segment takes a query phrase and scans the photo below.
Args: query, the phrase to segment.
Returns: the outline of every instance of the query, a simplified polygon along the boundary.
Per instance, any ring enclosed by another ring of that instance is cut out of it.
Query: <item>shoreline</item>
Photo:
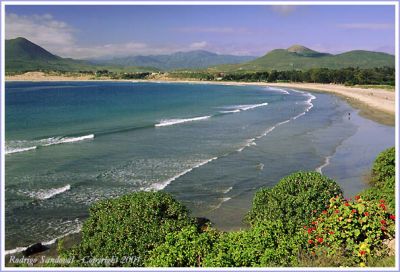
[[[186,81],[180,80],[175,81],[169,80],[171,81],[159,80],[99,80],[97,81],[114,82],[140,82],[147,83],[145,82],[158,83],[168,83],[201,84],[219,85],[238,86],[260,86],[265,87],[269,86],[284,87],[277,85],[272,84],[255,82],[254,83],[238,82],[225,82],[203,81]],[[57,243],[59,239],[55,239],[55,243],[49,244],[49,249],[44,252],[33,255],[35,257],[39,256],[52,257],[58,256],[57,253],[57,247],[58,243]],[[79,240],[81,232],[76,233],[78,234],[73,233],[69,234],[62,238],[67,245],[72,246]],[[318,90],[312,90],[305,88],[300,88],[292,86],[288,88],[296,88],[309,91],[316,92],[325,92]],[[321,169],[326,166],[325,163],[316,168],[316,172],[319,167],[320,171]],[[347,97],[337,94],[335,94],[342,98],[346,98]],[[94,80],[87,80],[87,82],[92,81],[96,81]],[[8,257],[13,254],[8,254],[7,257]],[[82,80],[74,80],[77,81],[84,81]],[[346,101],[350,104],[348,100]],[[231,231],[236,229],[232,229]],[[326,92],[330,93],[329,91]]]
[[[374,121],[384,125],[395,126],[395,105],[395,91],[391,91],[375,88],[370,88],[350,87],[342,85],[314,83],[279,83],[257,82],[214,81],[189,80],[164,78],[154,79],[128,79],[130,80],[104,78],[94,79],[90,76],[58,76],[46,75],[40,72],[30,72],[22,75],[6,76],[6,82],[61,82],[65,81],[88,82],[121,82],[144,83],[174,83],[197,84],[208,84],[232,86],[248,86],[273,87],[294,88],[313,92],[330,93],[338,96],[346,101],[354,108],[360,111],[360,115]]]

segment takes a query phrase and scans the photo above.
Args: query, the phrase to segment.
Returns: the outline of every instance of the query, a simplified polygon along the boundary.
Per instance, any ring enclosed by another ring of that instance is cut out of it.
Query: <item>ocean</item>
[[[342,187],[346,195],[351,196],[366,187],[364,176],[368,174],[374,159],[378,153],[395,144],[395,128],[379,124],[362,117],[344,101],[334,95],[290,89],[255,86],[233,86],[206,84],[117,82],[6,82],[5,106],[5,245],[7,253],[16,252],[33,243],[40,242],[51,244],[57,238],[78,231],[88,215],[88,207],[95,201],[141,190],[163,190],[172,194],[189,208],[194,216],[208,217],[219,229],[226,230],[244,228],[243,217],[250,207],[254,194],[260,187],[273,186],[283,177],[295,171],[318,171],[336,180]]]

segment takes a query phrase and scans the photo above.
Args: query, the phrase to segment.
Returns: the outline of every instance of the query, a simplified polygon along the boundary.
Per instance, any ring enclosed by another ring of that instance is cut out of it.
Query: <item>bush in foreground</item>
[[[146,266],[151,267],[197,267],[204,266],[203,264],[205,256],[211,252],[220,235],[220,233],[214,229],[208,227],[204,232],[200,232],[196,226],[189,226],[178,232],[170,233],[166,236],[165,242],[153,250],[146,262]]]
[[[303,244],[305,244],[305,237],[300,233],[288,235],[285,224],[280,220],[276,221],[265,221],[260,223],[248,230],[232,232],[219,232],[211,228],[206,229],[204,232],[199,232],[197,228],[193,226],[185,228],[182,231],[168,234],[165,242],[152,251],[146,263],[148,267],[245,267],[297,266],[297,255]]]
[[[191,225],[193,221],[188,215],[187,209],[170,195],[162,192],[139,192],[137,193],[128,194],[118,198],[99,201],[90,208],[90,216],[85,222],[82,231],[82,240],[79,245],[66,253],[69,258],[73,257],[76,261],[75,266],[143,266],[149,252],[164,242],[167,235],[180,230],[186,226]],[[99,260],[114,257],[111,262],[102,262],[88,263],[85,261],[94,260]]]
[[[387,206],[389,210],[394,213],[395,209],[395,148],[393,147],[387,149],[379,154],[374,162],[371,174],[371,187],[363,191],[361,195],[364,199],[371,200],[376,200],[385,199]]]
[[[352,266],[356,265],[365,266],[370,264],[372,258],[388,256],[385,250],[384,241],[394,237],[395,227],[395,216],[388,211],[384,200],[376,201],[365,201],[359,196],[353,201],[348,201],[337,198],[332,198],[328,208],[321,213],[319,217],[308,226],[304,226],[304,232],[308,240],[308,251],[313,257],[314,255],[341,260],[336,265]]]
[[[252,225],[265,220],[281,220],[286,224],[291,223],[290,226],[300,226],[311,222],[315,214],[324,210],[329,203],[329,199],[342,194],[340,187],[335,181],[324,176],[316,172],[297,172],[282,179],[278,184],[271,188],[261,189],[257,192],[254,198],[252,208],[245,218]]]
[[[290,234],[287,231],[287,227],[282,220],[276,220],[274,221],[266,221],[260,222],[248,230],[224,233],[215,245],[213,250],[205,258],[204,265],[208,267],[265,267],[288,266],[297,266],[297,256],[302,244],[304,244],[305,239],[300,233]]]
[[[392,188],[386,181],[391,178],[396,176],[395,175],[395,147],[392,147],[385,150],[378,155],[373,165],[372,172],[372,182],[374,186],[381,188],[389,186]]]

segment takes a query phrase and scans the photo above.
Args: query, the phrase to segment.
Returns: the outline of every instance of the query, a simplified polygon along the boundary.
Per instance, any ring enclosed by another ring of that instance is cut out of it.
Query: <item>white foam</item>
[[[55,188],[47,190],[42,190],[44,189],[34,192],[30,192],[27,194],[33,198],[35,198],[41,200],[45,200],[53,197],[57,195],[65,192],[71,189],[71,187],[68,183],[67,185],[59,188]]]
[[[256,144],[255,142],[256,138],[252,138],[247,140],[246,139],[245,145],[237,150],[239,152],[243,151],[246,147],[255,146]]]
[[[59,236],[53,239],[48,241],[42,242],[42,245],[48,245],[46,246],[53,244],[58,240],[63,238],[67,236],[72,234],[79,233],[81,230],[81,226],[80,227],[79,225],[77,229],[67,233]]]
[[[330,164],[330,160],[332,156],[329,156],[325,157],[325,160],[323,164],[315,169],[316,172],[318,172],[322,174],[322,169]]]
[[[314,105],[313,106],[312,100],[316,99],[316,97],[310,93],[309,93],[302,91],[291,89],[291,91],[303,94],[305,96],[309,98],[305,101],[304,102],[307,106],[304,112],[301,113],[291,118],[294,120],[295,120],[300,117],[304,115],[312,109]]]
[[[5,250],[5,255],[8,255],[18,253],[23,251],[27,249],[27,247],[17,247],[17,248],[9,250]]]
[[[75,137],[54,137],[38,140],[27,141],[25,140],[20,140],[10,141],[6,142],[5,153],[6,155],[16,153],[29,151],[37,149],[37,148],[66,143],[71,143],[76,142],[93,139],[95,136],[93,133],[88,135],[81,136]]]
[[[7,147],[6,145],[5,150],[5,155],[10,154],[22,152],[33,150],[37,149],[37,146],[28,147],[24,148],[17,148]]]
[[[263,107],[268,105],[268,103],[266,102],[258,104],[250,104],[240,105],[228,106],[224,108],[227,109],[219,112],[225,114],[232,113],[238,113],[242,111],[245,111],[253,109],[260,107]]]
[[[268,90],[277,91],[285,94],[289,94],[290,93],[286,90],[280,88],[272,87],[267,87]]]
[[[92,139],[96,136],[93,134],[89,134],[91,135],[87,135],[76,137],[56,137],[50,138],[43,140],[43,145],[41,146],[47,146],[61,144],[66,143],[70,143],[82,141]]]
[[[72,234],[79,233],[81,230],[81,226],[79,225],[77,229],[59,236],[51,240],[47,241],[41,242],[42,245],[48,246],[55,243],[58,240],[63,238],[67,236]],[[5,250],[5,255],[8,255],[18,253],[25,251],[28,247],[17,247],[17,248],[9,250]]]
[[[273,126],[269,128],[260,135],[255,138],[259,139],[266,136],[268,134],[273,131],[276,127],[277,126]]]
[[[222,113],[226,114],[229,113],[237,113],[241,111],[240,109],[236,109],[236,110],[221,111],[219,112]]]
[[[290,122],[290,119],[283,121],[277,124],[276,126],[279,126],[284,124]]]
[[[162,182],[153,184],[149,187],[142,190],[148,191],[152,191],[153,190],[158,191],[163,189],[168,186],[171,182],[192,171],[192,170],[200,167],[214,160],[218,159],[218,157],[213,157],[213,158],[206,160],[197,164],[191,168],[188,169]]]
[[[212,209],[214,210],[219,209],[223,203],[224,203],[232,199],[231,197],[228,197],[224,198],[219,198],[222,200]]]
[[[229,192],[234,188],[232,186],[228,188],[221,192],[224,194],[227,194]]]
[[[183,123],[197,121],[209,119],[212,116],[200,116],[202,117],[198,117],[183,119],[171,119],[161,120],[161,122],[157,124],[155,124],[155,127],[158,127],[169,126]]]
[[[264,103],[257,104],[243,105],[237,105],[232,107],[236,110],[243,111],[245,111],[250,110],[255,108],[267,106],[269,104],[266,102]]]
[[[306,104],[309,106],[306,110],[307,113],[312,107],[313,109],[314,104],[313,106],[312,100],[316,99],[316,97],[309,93],[307,93],[307,95],[309,98],[306,102]]]
[[[303,112],[299,114],[294,117],[293,116],[293,120],[295,120],[300,117],[306,114],[306,112]]]

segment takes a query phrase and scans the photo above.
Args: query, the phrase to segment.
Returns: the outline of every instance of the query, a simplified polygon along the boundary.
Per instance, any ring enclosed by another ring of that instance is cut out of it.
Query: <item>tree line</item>
[[[219,80],[230,81],[258,81],[275,82],[279,81],[296,82],[323,83],[329,83],[350,85],[354,85],[358,84],[363,85],[375,84],[395,86],[395,68],[389,67],[362,69],[349,67],[349,68],[336,69],[320,68],[315,68],[305,71],[296,70],[282,71],[274,70],[270,71],[247,73],[219,73]]]

